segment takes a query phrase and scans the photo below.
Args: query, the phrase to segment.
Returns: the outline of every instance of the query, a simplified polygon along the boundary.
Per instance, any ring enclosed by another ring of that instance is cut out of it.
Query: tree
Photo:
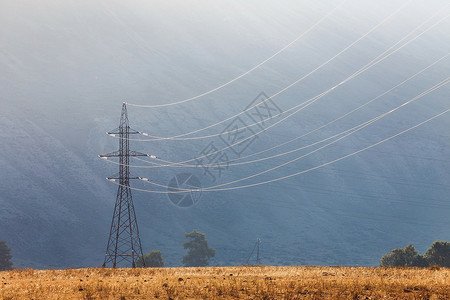
[[[144,266],[143,262],[145,262],[145,266],[148,267],[164,267],[164,263],[162,255],[160,251],[158,250],[151,250],[149,253],[139,257],[136,262],[136,266],[138,267],[142,267]]]
[[[208,243],[206,239],[206,235],[204,233],[198,232],[195,230],[190,233],[185,233],[185,237],[190,240],[182,244],[184,249],[188,249],[188,253],[184,256],[182,262],[185,267],[193,267],[208,266],[210,258],[214,257],[216,253],[216,250],[208,247]]]
[[[385,267],[389,266],[392,267],[403,266],[405,261],[404,254],[404,250],[401,248],[392,249],[390,254],[384,254],[381,259],[380,264],[380,266]]]
[[[431,246],[425,253],[424,256],[427,260],[430,265],[437,265],[443,267],[450,267],[450,242],[439,241],[435,241]]]
[[[420,267],[427,267],[429,266],[429,262],[428,261],[424,256],[419,254],[417,257],[416,256],[414,262],[413,266]]]
[[[381,258],[380,265],[386,267],[386,266],[395,267],[401,266],[414,267],[412,266],[419,267],[424,267],[428,265],[426,259],[422,255],[421,256],[411,243],[404,248],[397,248],[392,250],[390,254],[386,254]]]
[[[12,257],[10,253],[10,249],[7,245],[5,241],[0,241],[0,271],[3,270],[8,270],[12,269],[12,263],[10,260]]]

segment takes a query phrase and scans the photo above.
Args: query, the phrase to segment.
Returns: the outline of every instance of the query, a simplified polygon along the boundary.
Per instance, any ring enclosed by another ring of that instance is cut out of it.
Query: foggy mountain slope
[[[149,4],[143,1],[48,1],[7,1],[0,4],[0,121],[1,129],[0,237],[11,246],[16,266],[60,267],[101,265],[103,259],[117,187],[103,179],[117,172],[117,166],[98,159],[97,155],[117,150],[118,140],[103,133],[118,126],[121,103],[154,104],[168,103],[194,96],[217,86],[241,74],[280,49],[337,5],[336,1],[281,1],[230,1],[226,3],[207,1],[159,1]],[[281,181],[242,190],[202,193],[197,205],[187,208],[176,207],[165,194],[133,193],[144,251],[160,249],[168,266],[181,265],[183,233],[196,229],[206,233],[210,245],[218,250],[213,264],[240,264],[245,262],[258,236],[262,238],[262,255],[264,264],[347,264],[376,265],[381,255],[393,248],[412,243],[423,252],[435,239],[448,240],[450,118],[447,114],[398,138],[327,167]],[[183,105],[153,109],[128,106],[131,127],[159,136],[172,136],[207,126],[241,112],[262,92],[270,96],[317,67],[343,49],[403,4],[399,0],[374,5],[369,1],[349,1],[309,34],[259,69],[217,92]],[[241,156],[257,152],[313,130],[377,96],[444,56],[449,50],[448,19],[398,52],[282,123],[260,134]],[[319,94],[342,81],[399,40],[445,5],[445,1],[432,1],[427,4],[411,3],[385,24],[337,58],[286,92],[272,99],[282,111]],[[448,108],[449,87],[445,86],[342,141],[277,170],[235,185],[255,183],[295,173],[343,156],[404,130]],[[304,146],[348,129],[394,108],[448,77],[450,62],[447,58],[409,82],[357,112],[332,125],[284,147],[248,159],[264,157]],[[224,169],[213,178],[202,169],[176,168],[133,169],[133,173],[166,185],[179,173],[193,173],[205,187],[243,178],[293,159],[310,151],[313,147],[272,160]],[[168,161],[183,161],[197,156],[212,142],[219,147],[226,146],[220,136],[209,139],[186,141],[132,142],[131,149],[153,154]],[[197,135],[225,132],[230,121]],[[154,187],[133,181],[133,186],[150,189]],[[226,152],[231,160],[240,157],[230,149]],[[252,120],[244,113],[241,118],[248,125]],[[444,10],[433,21],[446,15]],[[254,125],[254,132],[262,129]]]
[[[102,181],[97,177],[92,177],[93,170],[73,152],[65,148],[60,142],[41,130],[38,126],[29,121],[24,121],[13,124],[13,118],[2,115],[2,128],[8,128],[9,138],[7,143],[2,143],[1,152],[7,159],[2,159],[2,175],[4,175],[1,186],[2,191],[0,200],[8,209],[2,211],[2,234],[14,251],[16,262],[20,265],[39,266],[58,266],[72,264],[95,265],[96,261],[89,259],[90,255],[98,245],[97,240],[89,231],[94,228],[99,231],[98,225],[109,219],[109,213],[105,214],[103,210],[104,204],[109,205],[102,199],[107,195],[113,198],[113,193],[102,187]],[[91,186],[96,182],[100,184],[100,188]],[[67,164],[72,167],[67,169]],[[104,247],[102,242],[99,247]]]

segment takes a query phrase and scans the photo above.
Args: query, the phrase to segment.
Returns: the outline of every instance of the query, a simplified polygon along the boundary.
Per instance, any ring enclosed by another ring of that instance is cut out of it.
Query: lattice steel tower
[[[130,177],[130,171],[129,167],[130,157],[142,156],[151,157],[153,156],[129,150],[129,135],[141,133],[130,128],[127,112],[126,103],[123,103],[119,128],[106,134],[119,137],[119,150],[99,156],[104,159],[115,157],[119,157],[119,171],[118,176],[108,177],[107,180],[115,182],[119,184],[106,252],[103,267],[111,263],[114,268],[120,265],[129,264],[134,268],[137,258],[143,254],[138,227],[130,185],[130,179],[143,179],[139,177]]]
[[[257,238],[257,240],[253,249],[246,262],[246,265],[249,265],[250,260],[254,253],[255,249],[257,249],[256,260],[256,265],[260,265],[261,262],[260,257],[260,249],[261,239],[259,238]]]

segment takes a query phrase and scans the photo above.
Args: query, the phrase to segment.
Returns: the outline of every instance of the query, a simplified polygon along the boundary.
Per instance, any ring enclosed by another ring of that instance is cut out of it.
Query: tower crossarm
[[[124,132],[121,132],[120,128],[116,128],[116,129],[105,133],[108,135],[119,135],[123,133]],[[128,128],[124,127],[128,130],[127,133],[130,134],[141,134],[141,132],[133,129],[129,127]]]
[[[117,151],[111,152],[106,154],[100,155],[97,156],[100,158],[116,157],[120,157],[121,155],[119,150]]]
[[[129,156],[136,157],[140,156],[140,157],[144,156],[142,157],[151,157],[151,155],[142,153],[140,152],[134,151],[130,151],[129,154]]]
[[[140,177],[107,177],[106,179],[110,181],[113,180],[119,180],[123,179],[121,180],[126,179],[124,180],[138,179],[142,180],[144,178]]]
[[[156,156],[143,153],[135,151],[129,151],[129,155],[128,153],[127,156],[132,157],[147,157],[156,158]],[[101,155],[97,156],[100,158],[118,157],[125,156],[119,151],[120,150],[116,151]]]

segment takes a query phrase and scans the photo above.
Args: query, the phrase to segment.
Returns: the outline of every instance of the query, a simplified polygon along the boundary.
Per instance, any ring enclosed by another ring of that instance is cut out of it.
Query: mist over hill
[[[37,1],[7,0],[0,5],[0,240],[6,240],[12,251],[15,267],[50,267],[99,266],[103,261],[117,187],[103,179],[117,172],[117,165],[98,159],[97,155],[117,150],[119,140],[104,134],[118,126],[122,102],[149,105],[169,103],[195,96],[218,86],[251,69],[297,37],[338,5],[340,1],[155,1],[49,0]],[[181,266],[184,233],[196,229],[206,233],[210,246],[217,249],[214,265],[237,265],[245,262],[257,238],[261,238],[262,263],[281,265],[377,265],[382,254],[411,242],[422,253],[434,240],[449,240],[450,186],[450,114],[444,115],[376,147],[316,170],[282,180],[250,188],[195,194],[196,205],[180,208],[164,193],[133,192],[144,253],[154,248],[162,251],[166,266]],[[127,107],[132,128],[158,136],[173,136],[208,126],[245,110],[249,105],[274,94],[310,72],[341,51],[402,6],[404,1],[350,1],[346,2],[318,26],[270,61],[239,80],[207,96],[179,105],[157,108]],[[231,160],[267,149],[309,132],[345,114],[395,86],[438,60],[443,59],[403,85],[345,118],[287,145],[241,161],[261,158],[299,148],[332,136],[395,108],[448,77],[450,68],[450,41],[449,20],[445,19],[417,39],[286,120],[261,133],[244,148],[226,149],[226,157]],[[450,10],[445,1],[411,2],[355,45],[300,82],[271,100],[280,112],[284,112],[340,83],[424,22],[424,27],[411,35],[410,39],[445,17]],[[340,141],[283,167],[231,186],[257,183],[299,172],[342,157],[407,129],[449,108],[450,87],[446,85]],[[158,184],[168,185],[178,174],[193,174],[203,187],[227,183],[280,165],[318,148],[322,144],[269,160],[221,169],[185,168],[133,168],[133,174],[151,179]],[[182,141],[131,142],[131,149],[153,154],[164,160],[178,162],[198,157],[213,145],[220,149],[227,145],[227,130],[237,122],[252,124],[257,116],[243,113],[240,117],[201,132],[197,136],[224,133],[214,138]],[[282,118],[284,115],[249,128],[254,132],[262,131]],[[150,190],[165,190],[134,181],[132,186]],[[134,165],[145,165],[142,161],[132,160]]]

